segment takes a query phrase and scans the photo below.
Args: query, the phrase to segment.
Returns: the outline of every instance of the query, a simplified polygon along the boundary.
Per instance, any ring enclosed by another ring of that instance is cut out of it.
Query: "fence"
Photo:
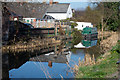
[[[42,21],[38,20],[30,23],[35,27],[33,28],[55,28],[55,26],[68,27],[70,25],[69,22],[58,22],[52,21],[50,22],[46,21]]]

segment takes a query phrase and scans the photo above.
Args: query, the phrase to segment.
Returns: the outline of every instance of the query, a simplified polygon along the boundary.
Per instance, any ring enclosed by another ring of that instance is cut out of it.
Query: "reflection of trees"
[[[85,60],[85,65],[94,64],[95,64],[95,62],[94,53],[92,56],[88,53],[86,53],[85,56],[84,60],[85,58],[84,62]]]
[[[14,68],[18,68],[27,61],[29,60],[29,54],[24,54],[24,52],[20,54],[19,53],[15,54],[16,53],[11,53],[3,54],[2,57],[2,75],[3,79],[7,79],[10,80],[8,79],[9,77],[9,70],[13,69]]]
[[[84,60],[80,61],[79,59],[79,64],[78,62],[79,66],[91,65],[95,64],[95,58],[94,54],[90,55],[88,52],[88,50],[85,54]]]
[[[100,55],[104,53],[101,51],[101,48],[98,43],[97,45],[90,48],[86,48],[84,51],[85,53],[89,53],[92,57],[93,53],[95,55],[95,59]]]
[[[75,54],[77,54],[77,50],[78,50],[80,49],[74,48],[70,50]]]
[[[74,30],[72,33],[73,36],[73,40],[72,41],[74,45],[79,44],[77,43],[81,42],[82,38],[82,36],[81,32],[75,29]]]

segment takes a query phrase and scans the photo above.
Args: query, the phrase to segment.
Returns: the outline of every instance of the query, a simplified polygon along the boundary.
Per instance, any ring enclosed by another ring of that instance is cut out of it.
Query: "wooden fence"
[[[22,22],[20,21],[11,21],[9,27],[8,34],[4,35],[6,36],[3,36],[2,40],[4,41],[7,41],[12,40],[16,38],[18,39],[22,39],[23,36],[23,39],[29,37],[38,37],[36,36],[41,37],[43,37],[47,35],[48,37],[49,34],[56,35],[57,35],[62,32],[66,34],[67,33],[69,33],[70,29],[69,30],[70,27],[68,22],[44,22],[46,21],[42,22],[33,22],[32,24],[36,25],[33,27],[35,28],[27,28],[29,27]],[[8,38],[6,39],[3,38]]]

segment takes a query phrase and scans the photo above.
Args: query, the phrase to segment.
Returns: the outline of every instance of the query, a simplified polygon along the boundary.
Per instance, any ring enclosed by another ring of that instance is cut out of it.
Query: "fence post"
[[[57,25],[55,25],[55,36],[57,36]]]
[[[60,21],[60,25],[61,27],[61,23]]]
[[[48,29],[48,36],[49,34],[49,27]]]
[[[40,19],[39,21],[39,25],[38,25],[40,29]]]

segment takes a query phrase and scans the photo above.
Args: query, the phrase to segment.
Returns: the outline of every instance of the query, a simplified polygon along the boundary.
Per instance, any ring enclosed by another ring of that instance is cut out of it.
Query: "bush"
[[[118,40],[118,43],[113,47],[111,51],[114,52],[114,51],[120,53],[120,40]]]
[[[71,28],[75,28],[73,27],[79,25],[75,22],[73,23],[71,23]]]

